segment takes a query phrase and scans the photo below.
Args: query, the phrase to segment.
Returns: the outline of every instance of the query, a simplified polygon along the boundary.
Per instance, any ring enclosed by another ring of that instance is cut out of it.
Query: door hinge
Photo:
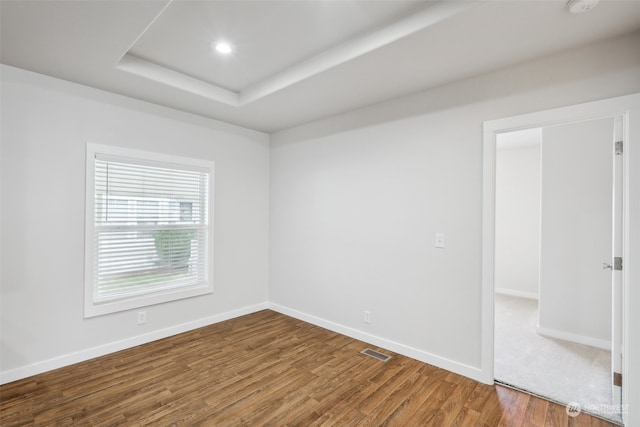
[[[618,271],[622,270],[622,257],[614,257],[614,259],[613,270]]]
[[[622,374],[617,372],[613,372],[613,385],[620,387],[622,386]]]
[[[615,144],[615,154],[618,155],[622,155],[623,153],[623,141],[616,141]]]

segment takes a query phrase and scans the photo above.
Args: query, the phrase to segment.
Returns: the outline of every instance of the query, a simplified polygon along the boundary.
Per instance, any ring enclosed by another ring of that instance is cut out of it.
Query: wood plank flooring
[[[388,426],[614,426],[599,419],[582,414],[575,418],[568,417],[564,407],[535,397],[502,387],[487,386],[466,378],[271,311],[266,310],[4,385],[0,387],[0,425],[7,427],[27,425],[132,426]],[[359,352],[368,347],[393,356],[386,364]]]

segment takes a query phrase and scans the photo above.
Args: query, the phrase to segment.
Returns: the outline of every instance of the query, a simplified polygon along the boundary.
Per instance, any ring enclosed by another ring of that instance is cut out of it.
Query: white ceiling
[[[498,151],[503,150],[515,149],[540,146],[542,137],[542,128],[533,128],[529,129],[526,129],[496,134],[496,148]]]
[[[125,1],[21,1],[1,0],[0,5],[0,59],[2,63],[267,132],[284,129],[388,99],[640,29],[640,0],[602,0],[593,11],[578,15],[568,13],[564,0],[469,0],[463,1],[345,0]],[[210,42],[225,39],[237,49],[224,58],[212,51]]]
[[[415,11],[420,4],[413,1],[373,1],[369,2],[325,1],[261,1],[248,3],[244,1],[228,1],[190,2],[181,1],[171,3],[135,43],[128,53],[238,93],[244,89],[347,40],[404,17]],[[236,47],[237,53],[228,57],[212,54],[210,43],[219,39],[228,40]]]

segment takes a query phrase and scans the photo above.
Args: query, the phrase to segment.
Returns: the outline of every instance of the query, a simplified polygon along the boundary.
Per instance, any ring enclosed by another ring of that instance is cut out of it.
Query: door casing
[[[630,123],[630,110],[634,112],[633,118],[637,120],[640,109],[640,93],[609,99],[488,121],[483,123],[483,199],[482,214],[483,218],[482,253],[482,262],[481,375],[482,381],[487,384],[494,384],[494,289],[495,243],[495,193],[496,137],[498,133],[608,117],[623,116],[623,137],[626,142],[632,142],[629,137],[631,126],[637,123]],[[622,282],[623,338],[623,375],[629,372],[629,357],[630,347],[635,352],[637,344],[629,341],[633,327],[630,321],[630,308],[634,301],[630,296],[635,297],[635,293],[630,294],[630,286],[631,274],[625,274]],[[626,155],[624,160],[623,173],[623,185],[626,190],[623,203],[623,224],[630,225],[632,211],[636,210],[635,202],[636,196],[640,196],[640,191],[633,187],[634,205],[630,206],[630,175],[638,172],[630,169],[630,156]],[[627,411],[623,411],[623,422],[640,419],[640,409],[629,406]],[[624,230],[624,241],[623,260],[631,261],[629,227]],[[625,381],[622,392],[623,404],[640,392],[640,384],[634,384],[634,390],[631,394]],[[640,306],[633,308],[640,310]],[[635,145],[635,139],[632,144],[627,145]]]

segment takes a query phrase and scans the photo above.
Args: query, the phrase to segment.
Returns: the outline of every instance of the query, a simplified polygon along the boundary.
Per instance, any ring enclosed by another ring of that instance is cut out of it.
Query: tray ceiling
[[[0,1],[0,59],[2,63],[270,133],[388,99],[640,29],[640,1],[603,0],[590,12],[578,15],[568,13],[565,1],[454,1],[357,0],[167,1]],[[226,56],[215,53],[210,43],[221,40],[229,42],[235,50]]]

